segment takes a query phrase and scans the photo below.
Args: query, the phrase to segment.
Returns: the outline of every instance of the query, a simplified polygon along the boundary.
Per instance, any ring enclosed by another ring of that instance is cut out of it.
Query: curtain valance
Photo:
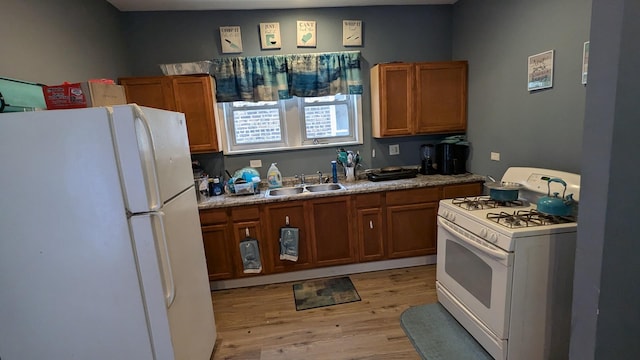
[[[243,101],[275,101],[293,97],[313,97],[340,94],[362,94],[362,84],[360,72],[360,51],[350,51],[348,52],[338,52],[307,54],[299,54],[247,57],[230,57],[212,60],[211,72],[216,79],[216,98],[218,102]]]

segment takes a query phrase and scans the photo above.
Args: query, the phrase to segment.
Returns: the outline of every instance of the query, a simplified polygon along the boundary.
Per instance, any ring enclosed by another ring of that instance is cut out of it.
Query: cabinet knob
[[[374,228],[372,220],[370,220],[370,224],[368,225],[370,225],[370,229],[373,229]]]

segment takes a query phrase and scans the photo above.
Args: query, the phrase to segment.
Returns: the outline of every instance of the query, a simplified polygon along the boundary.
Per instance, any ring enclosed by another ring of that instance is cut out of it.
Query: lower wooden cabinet
[[[357,247],[358,251],[358,259],[360,262],[382,260],[386,258],[386,248],[384,220],[382,205],[382,199],[385,193],[369,193],[371,194],[354,195],[355,202]]]
[[[436,254],[437,215],[438,203],[440,196],[440,189],[436,187],[387,192],[386,197],[387,246],[389,258],[397,258]]]
[[[438,201],[445,198],[481,195],[482,191],[482,182],[474,183],[399,190],[392,191],[270,203],[257,205],[201,210],[200,215],[205,252],[210,281],[221,280],[266,274],[278,273],[361,262],[429,255],[436,254]],[[245,273],[239,247],[241,242],[248,236],[258,240],[261,261],[263,268],[261,273]],[[299,228],[298,259],[294,261],[280,259],[280,229],[285,226]]]
[[[266,243],[265,250],[265,260],[267,264],[269,272],[282,272],[306,269],[313,267],[313,261],[312,246],[308,230],[305,206],[304,202],[300,201],[289,201],[278,203],[268,204],[264,205],[262,220],[264,223],[266,231],[264,238]],[[287,226],[298,228],[299,232],[298,255],[298,261],[280,260],[280,228]]]
[[[232,237],[228,224],[228,218],[226,210],[208,210],[200,212],[200,217],[205,254],[209,278],[210,281],[230,279],[235,276],[234,266],[236,250],[231,248],[231,242],[229,241]]]
[[[241,277],[254,276],[266,273],[265,264],[265,248],[266,242],[264,238],[260,218],[260,214],[258,206],[248,206],[244,207],[230,208],[230,217],[232,232],[233,233],[232,250],[235,254],[231,257],[234,259],[234,268],[236,273],[236,277]],[[241,242],[248,238],[255,239],[258,243],[258,254],[262,267],[262,271],[258,272],[245,271],[243,260],[241,255],[240,246]]]
[[[345,264],[352,263],[356,261],[354,241],[352,233],[353,225],[350,196],[340,196],[338,197],[330,197],[313,200],[308,201],[309,212],[310,236],[313,252],[314,264],[319,267]]]

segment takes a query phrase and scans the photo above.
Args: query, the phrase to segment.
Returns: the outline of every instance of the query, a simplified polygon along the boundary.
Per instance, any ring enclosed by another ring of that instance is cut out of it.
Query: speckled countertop
[[[227,194],[219,196],[204,198],[198,204],[200,210],[218,208],[246,205],[250,205],[315,198],[376,192],[426,187],[468,183],[481,181],[485,181],[486,177],[470,173],[462,175],[422,175],[418,174],[416,178],[398,180],[382,181],[374,182],[364,179],[360,179],[354,182],[339,182],[347,189],[324,192],[306,192],[299,194],[289,196],[265,197],[266,189],[261,189],[261,193],[254,195],[231,195]],[[285,182],[285,186],[292,185]]]

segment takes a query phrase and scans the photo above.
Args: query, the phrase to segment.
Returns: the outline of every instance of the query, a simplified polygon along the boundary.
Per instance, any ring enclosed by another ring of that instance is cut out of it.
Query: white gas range
[[[579,201],[580,175],[548,169],[513,167],[506,171],[501,181],[507,183],[517,183],[523,185],[515,201],[496,201],[487,196],[441,200],[438,215],[437,291],[439,301],[495,359],[544,359],[567,358],[568,352],[574,258],[577,224],[577,210],[566,216],[555,216],[538,212],[536,206],[538,199],[550,193],[571,193],[575,201]],[[566,184],[566,189],[559,183],[547,180],[561,178]]]

